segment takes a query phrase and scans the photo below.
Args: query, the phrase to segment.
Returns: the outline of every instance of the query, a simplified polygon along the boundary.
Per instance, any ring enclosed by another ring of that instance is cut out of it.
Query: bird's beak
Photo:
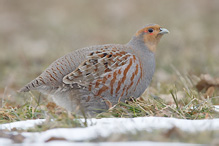
[[[159,34],[165,34],[170,33],[167,29],[163,28],[160,28],[160,30]]]

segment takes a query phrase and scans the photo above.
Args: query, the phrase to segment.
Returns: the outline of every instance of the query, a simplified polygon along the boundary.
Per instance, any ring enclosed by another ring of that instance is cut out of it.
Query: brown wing
[[[85,92],[90,91],[96,96],[119,97],[124,95],[125,96],[134,91],[140,80],[142,76],[142,71],[141,64],[136,56],[123,50],[115,48],[105,48],[90,53],[85,61],[78,66],[75,70],[64,77],[63,80],[64,83],[72,86],[73,88],[78,86],[80,88],[86,89]]]
[[[109,48],[104,48],[90,53],[87,57],[87,60],[80,64],[78,68],[77,68],[72,72],[67,75],[63,78],[63,82],[66,84],[72,84],[76,83],[83,86],[88,87],[89,85],[92,81],[100,79],[104,77],[104,74],[111,72],[119,67],[123,66],[127,61],[131,54],[124,51],[116,48],[112,48],[108,49]]]

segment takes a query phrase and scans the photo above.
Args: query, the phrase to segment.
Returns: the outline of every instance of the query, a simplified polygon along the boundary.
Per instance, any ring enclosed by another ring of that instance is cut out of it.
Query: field
[[[119,103],[114,109],[102,113],[93,118],[105,118],[119,117],[128,118],[149,116],[164,117],[170,117],[195,120],[200,119],[208,119],[219,118],[219,114],[215,110],[215,105],[219,105],[219,67],[218,63],[219,51],[219,18],[219,1],[215,0],[210,1],[204,0],[194,1],[174,0],[158,1],[140,0],[136,1],[126,0],[113,0],[109,1],[105,0],[98,0],[88,1],[84,0],[66,1],[51,0],[41,1],[30,1],[26,0],[14,1],[2,0],[0,4],[0,98],[0,124],[31,119],[53,119],[54,121],[26,131],[43,131],[54,128],[63,127],[86,127],[86,123],[82,125],[71,118],[77,119],[79,115],[69,114],[61,107],[57,107],[47,95],[43,95],[37,92],[22,93],[18,93],[17,90],[36,77],[56,59],[74,50],[92,45],[105,44],[123,44],[127,43],[135,32],[143,26],[149,23],[156,23],[168,29],[170,33],[162,38],[158,46],[156,54],[156,71],[150,86],[140,98],[136,99],[131,99],[125,103]],[[218,138],[218,130],[215,130],[213,136],[206,131],[202,133],[195,141],[191,141],[188,136],[183,140],[179,137],[167,137],[165,141],[175,141],[199,143],[209,143]],[[163,141],[162,132],[155,132],[158,136],[152,141]],[[144,139],[133,139],[128,133],[124,141],[135,140],[148,140],[148,138]],[[201,137],[207,137],[204,141]],[[104,141],[111,141],[110,138]]]

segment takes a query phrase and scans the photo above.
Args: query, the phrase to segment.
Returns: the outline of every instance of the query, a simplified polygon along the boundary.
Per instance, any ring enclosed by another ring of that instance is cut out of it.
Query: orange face
[[[158,43],[160,39],[163,35],[164,34],[169,33],[169,31],[167,29],[163,28],[156,24],[150,24],[152,25],[148,25],[144,28],[140,30],[136,33],[136,37],[142,37],[143,40],[145,44],[149,49],[150,50],[153,52],[155,52],[156,48],[156,46]]]

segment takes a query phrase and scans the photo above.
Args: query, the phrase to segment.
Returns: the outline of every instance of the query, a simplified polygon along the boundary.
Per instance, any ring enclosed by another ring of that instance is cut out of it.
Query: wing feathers
[[[106,73],[110,72],[124,65],[127,61],[127,60],[131,55],[131,54],[119,49],[113,48],[107,49],[109,48],[105,48],[103,49],[91,52],[87,57],[87,60],[86,60],[79,65],[77,69],[67,75],[63,78],[63,82],[66,84],[72,84],[77,83],[82,85],[88,87],[91,82],[95,80],[102,79]]]

